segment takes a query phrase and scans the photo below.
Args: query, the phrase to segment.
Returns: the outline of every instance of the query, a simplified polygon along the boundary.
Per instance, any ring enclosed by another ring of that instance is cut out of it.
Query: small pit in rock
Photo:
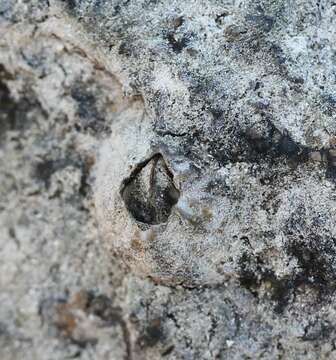
[[[124,181],[121,192],[122,197],[127,209],[134,219],[144,224],[153,225],[167,222],[173,206],[177,203],[180,195],[173,182],[173,175],[168,168],[166,163],[161,154],[156,154],[148,160],[138,165],[129,177]]]

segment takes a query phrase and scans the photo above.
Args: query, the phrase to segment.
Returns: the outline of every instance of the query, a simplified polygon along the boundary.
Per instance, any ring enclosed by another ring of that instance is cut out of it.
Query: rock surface
[[[335,309],[336,253],[336,121],[336,3],[330,1],[248,0],[244,1],[88,0],[0,0],[0,350],[0,360],[35,359],[332,359],[336,357]]]

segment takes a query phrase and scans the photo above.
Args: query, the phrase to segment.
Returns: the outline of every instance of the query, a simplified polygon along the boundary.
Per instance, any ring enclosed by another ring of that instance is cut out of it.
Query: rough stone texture
[[[81,0],[0,0],[0,360],[29,359],[336,359],[335,307],[336,255],[335,205],[336,161],[336,54],[336,2],[325,0],[315,1],[265,0],[251,1]]]

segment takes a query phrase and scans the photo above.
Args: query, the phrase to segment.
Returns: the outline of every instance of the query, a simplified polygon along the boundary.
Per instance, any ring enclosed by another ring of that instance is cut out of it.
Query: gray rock
[[[335,357],[335,320],[336,240],[335,227],[336,132],[335,123],[336,97],[335,75],[336,7],[331,1],[164,1],[124,1],[60,0],[19,2],[0,0],[0,257],[0,359],[62,359],[74,357],[85,359],[331,359]]]

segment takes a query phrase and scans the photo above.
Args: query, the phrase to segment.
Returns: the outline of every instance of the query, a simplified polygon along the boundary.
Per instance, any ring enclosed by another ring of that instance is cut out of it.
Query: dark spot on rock
[[[34,172],[33,174],[36,179],[44,183],[45,187],[49,189],[51,176],[57,171],[61,170],[70,165],[74,165],[74,162],[70,159],[55,159],[57,160],[50,159],[46,159],[36,163],[34,167]]]
[[[255,15],[249,15],[246,17],[246,21],[247,20],[257,27],[257,28],[266,33],[271,31],[276,21],[274,18],[265,14],[259,14]]]
[[[50,184],[50,179],[53,173],[58,169],[58,165],[56,161],[47,159],[49,160],[47,160],[43,161],[36,164],[34,174],[37,179],[45,183],[46,188],[48,188]]]
[[[284,132],[284,133],[281,137],[278,144],[278,150],[279,154],[284,155],[288,157],[293,157],[298,155],[300,151],[300,146],[289,136],[288,132]]]
[[[10,92],[6,84],[0,80],[0,144],[4,139],[7,130],[13,130],[15,127],[15,103],[10,96]]]
[[[332,166],[329,166],[329,164],[326,170],[326,178],[331,181],[335,183],[336,183],[336,167]]]
[[[293,287],[290,277],[278,278],[275,274],[260,257],[247,252],[244,252],[239,261],[239,279],[241,286],[249,290],[255,297],[259,297],[259,290],[262,284],[269,283],[269,288],[270,296],[269,300],[275,303],[274,310],[278,314],[282,313],[285,308],[288,304],[292,293]]]
[[[92,334],[86,332],[87,322],[94,320],[90,316],[98,317],[102,322],[102,326],[107,327],[119,325],[122,329],[126,349],[126,353],[124,359],[130,359],[131,353],[130,335],[126,324],[123,318],[121,309],[113,305],[113,300],[103,294],[96,294],[91,291],[82,290],[69,297],[68,293],[61,297],[50,297],[42,300],[39,305],[39,314],[43,324],[46,324],[56,329],[58,337],[77,346],[81,349],[85,349],[89,346],[95,346],[98,341]]]
[[[91,169],[94,164],[95,160],[93,157],[87,157],[79,159],[78,163],[80,166],[82,171],[81,172],[81,177],[80,184],[79,193],[81,196],[85,197],[89,194],[91,190],[90,179],[90,175]]]
[[[323,218],[319,217],[313,223],[308,225],[306,219],[307,218],[304,206],[300,206],[292,213],[283,230],[287,238],[286,252],[297,260],[298,267],[297,271],[292,274],[292,285],[294,289],[305,286],[315,289],[317,294],[324,297],[326,300],[326,295],[333,293],[336,289],[335,283],[336,275],[336,266],[335,262],[336,252],[336,239],[330,235],[323,233]],[[311,226],[315,227],[314,232],[306,232]]]
[[[224,18],[228,16],[229,14],[228,12],[224,12],[220,14],[215,17],[215,22],[219,25],[221,25],[223,22]]]
[[[223,117],[223,111],[219,108],[210,108],[210,112],[212,115],[215,121],[216,119],[217,121]]]
[[[142,7],[145,9],[149,9],[147,8],[153,9],[150,7],[157,5],[159,1],[160,0],[145,0],[144,2],[143,0]],[[127,3],[130,0],[126,0]]]
[[[40,109],[40,105],[35,100],[33,96],[29,98],[23,97],[17,101],[12,98],[8,84],[5,82],[8,80],[12,80],[13,76],[0,64],[0,141],[3,139],[7,131],[12,130],[18,130],[18,131],[26,129],[29,125],[28,116],[29,112],[33,109]]]
[[[276,64],[282,66],[285,64],[287,60],[285,55],[284,52],[280,46],[276,44],[272,44],[270,47],[270,52]]]
[[[2,64],[0,64],[0,79],[3,80],[13,80],[14,78],[14,76],[6,70],[5,66]]]
[[[222,196],[228,193],[230,189],[226,183],[225,182],[223,178],[219,177],[215,177],[208,182],[205,188],[206,193],[210,194],[214,196]]]
[[[305,327],[304,335],[302,336],[302,340],[305,341],[314,341],[328,339],[330,335],[333,331],[333,327],[331,323],[329,321],[321,320],[317,319]]]
[[[129,57],[132,55],[132,45],[130,41],[123,41],[120,45],[118,51],[119,54],[124,56]]]
[[[246,252],[244,252],[238,262],[239,266],[239,279],[241,286],[242,286],[250,291],[255,296],[257,296],[257,291],[256,291],[259,285],[258,273],[257,272],[255,268],[256,264],[253,264],[253,259],[251,255]]]
[[[263,85],[264,84],[260,81],[256,81],[255,83],[254,90],[255,91],[259,90]]]
[[[112,16],[115,16],[119,14],[121,10],[121,6],[120,5],[116,5],[113,10],[113,12]]]
[[[184,17],[182,16],[178,16],[180,17],[175,18],[173,22],[174,29],[176,30],[183,25],[184,21]]]
[[[17,131],[22,132],[30,127],[36,117],[42,116],[46,117],[46,114],[37,100],[32,89],[26,89],[25,94],[29,94],[29,96],[24,95],[17,100],[12,99],[11,93],[6,80],[10,80],[13,78],[11,74],[7,72],[5,68],[0,63],[0,143],[3,141],[8,131]],[[35,116],[31,116],[33,112]]]
[[[129,178],[125,180],[122,186],[121,194],[127,209],[134,219],[142,223],[151,225],[163,223],[167,221],[173,206],[177,203],[179,196],[179,192],[174,185],[173,181],[173,177],[161,154],[156,154],[148,160],[138,165]]]
[[[88,84],[82,83],[79,82],[76,86],[71,89],[71,94],[72,98],[76,101],[77,105],[77,115],[79,119],[79,124],[77,124],[79,129],[83,129],[85,131],[91,131],[95,134],[109,131],[104,118],[98,108],[96,95],[93,93]]]
[[[90,172],[94,162],[94,158],[84,156],[72,151],[66,153],[64,158],[58,158],[54,159],[47,157],[40,159],[35,163],[33,164],[31,174],[39,183],[43,184],[46,189],[49,189],[53,174],[66,168],[69,167],[80,170],[81,177],[78,191],[74,188],[74,192],[66,199],[75,205],[82,201],[86,197],[90,195],[91,185],[90,180]],[[83,202],[80,209],[87,211],[86,207]],[[57,196],[61,195],[57,192]]]
[[[326,178],[336,183],[336,149],[330,149],[326,151],[327,166],[326,171]]]
[[[142,335],[139,339],[139,343],[143,346],[152,347],[156,345],[159,341],[163,339],[163,332],[161,324],[161,319],[157,318],[150,321],[150,322],[145,329],[144,333]]]
[[[249,155],[250,155],[251,158],[253,152],[255,152],[259,154],[265,154],[269,152],[272,148],[274,146],[273,141],[274,143],[274,132],[275,132],[274,128],[269,126],[266,129],[263,133],[259,133],[252,128],[247,131],[244,135],[252,151]]]
[[[168,346],[161,354],[163,358],[164,357],[167,356],[171,354],[175,348],[175,346],[173,345]]]
[[[68,298],[67,294],[65,294],[61,296],[57,296],[53,297],[53,296],[42,299],[39,303],[38,311],[38,315],[39,315],[42,321],[42,324],[46,323],[50,324],[54,324],[56,315],[55,312],[55,308],[61,304],[66,304]]]
[[[131,359],[131,345],[130,334],[126,323],[123,318],[122,309],[118,307],[114,306],[112,299],[104,294],[96,295],[92,293],[89,293],[88,301],[86,311],[89,314],[93,314],[103,320],[105,326],[113,326],[117,324],[121,327],[126,348],[125,360]]]
[[[225,28],[224,33],[225,39],[230,43],[238,41],[242,39],[243,37],[248,31],[245,27],[240,26],[233,24],[234,25],[229,25],[229,26]]]
[[[304,80],[302,77],[292,77],[291,80],[293,82],[296,84],[301,85],[303,85],[305,81]]]
[[[243,134],[249,144],[250,150],[246,157],[253,161],[265,160],[264,155],[267,155],[269,159],[273,160],[282,157],[297,164],[305,162],[309,159],[309,153],[310,149],[295,142],[286,130],[282,133],[270,122],[268,122],[263,131],[260,133],[252,128]],[[263,155],[262,158],[258,154]]]
[[[182,39],[176,39],[176,35],[174,33],[170,33],[167,35],[167,39],[172,49],[175,53],[179,53],[188,45],[189,41],[190,41],[188,36],[184,35],[180,38]]]
[[[74,10],[76,8],[77,4],[78,1],[80,4],[81,0],[61,0],[68,6],[69,10]]]
[[[7,329],[7,327],[4,323],[0,322],[0,337],[3,336],[7,335],[9,333]]]
[[[120,323],[122,320],[122,313],[121,309],[113,306],[113,302],[111,298],[110,298],[105,295],[99,295],[95,296],[92,296],[88,304],[88,312],[93,314],[98,317],[102,319],[102,320],[110,325],[112,325],[116,323]]]
[[[280,315],[284,310],[288,304],[292,294],[293,288],[291,279],[286,277],[282,278],[277,278],[273,271],[270,271],[264,275],[263,280],[269,282],[271,286],[270,288],[271,294],[271,300],[275,302],[274,311]]]
[[[335,114],[336,108],[336,96],[329,94],[323,94],[325,95],[321,96],[322,104],[322,108],[325,113],[329,116],[333,116]]]
[[[311,285],[321,292],[329,291],[335,288],[334,282],[336,278],[336,269],[334,265],[334,260],[336,256],[336,242],[335,238],[325,237],[316,234],[312,234],[303,239],[296,239],[288,243],[287,248],[288,253],[297,259],[301,272],[296,276],[295,281],[296,286],[303,284]]]

